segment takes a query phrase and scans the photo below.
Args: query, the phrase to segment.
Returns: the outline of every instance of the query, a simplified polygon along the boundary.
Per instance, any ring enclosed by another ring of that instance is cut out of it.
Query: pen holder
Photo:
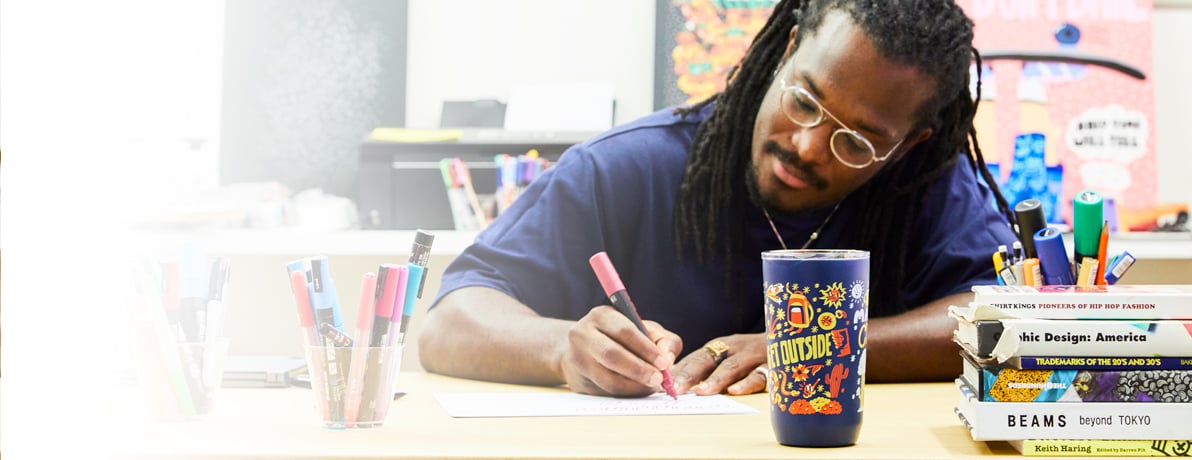
[[[310,346],[305,349],[311,383],[322,427],[335,429],[362,429],[377,428],[382,426],[394,395],[393,387],[401,360],[401,345],[380,347],[340,347]]]
[[[208,342],[171,342],[149,347],[140,347],[137,370],[139,383],[150,415],[155,419],[172,421],[193,420],[213,410],[216,393],[221,384],[229,343],[228,339],[222,338]]]

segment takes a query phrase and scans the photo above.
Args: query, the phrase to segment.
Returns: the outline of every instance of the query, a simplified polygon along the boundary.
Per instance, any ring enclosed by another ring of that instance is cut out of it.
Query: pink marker
[[[297,306],[299,320],[299,324],[302,329],[305,344],[311,346],[316,346],[320,344],[320,341],[314,327],[314,318],[305,277],[304,273],[296,271],[290,273],[292,288]]]
[[[360,301],[357,316],[357,335],[351,356],[351,364],[347,386],[347,393],[345,401],[345,423],[347,427],[353,427],[359,415],[366,367],[365,363],[368,351],[369,336],[374,313],[373,302],[377,279],[377,275],[370,272],[363,276]]]
[[[602,251],[592,256],[589,261],[599,281],[609,298],[613,306],[621,313],[630,319],[637,328],[648,338],[653,341],[641,320],[633,303],[606,252]],[[668,368],[661,371],[663,377],[662,386],[668,395],[677,400],[677,395],[674,388],[673,379]]]
[[[390,275],[394,277],[397,281],[390,327],[390,333],[384,346],[382,371],[378,376],[379,383],[375,397],[377,402],[374,417],[374,421],[383,421],[386,415],[388,404],[379,402],[384,398],[392,399],[394,376],[397,372],[396,366],[402,350],[397,347],[400,338],[398,332],[402,318],[398,312],[402,311],[407,290],[409,273],[407,266],[399,266],[394,268]]]
[[[398,265],[386,263],[381,265],[378,275],[378,282],[385,281],[377,286],[379,295],[375,297],[376,303],[372,326],[372,333],[368,343],[372,347],[380,347],[385,345],[392,329],[390,322],[394,312],[393,307],[397,294],[399,282]]]
[[[360,391],[361,404],[355,418],[360,424],[375,420],[376,394],[383,379],[382,372],[386,355],[383,348],[391,333],[390,320],[393,313],[392,309],[398,286],[398,265],[385,263],[379,267],[374,297],[375,307],[372,314],[371,334],[365,339],[369,347],[362,351],[367,355],[364,362],[363,386]]]
[[[321,342],[314,327],[314,317],[305,275],[302,271],[294,271],[290,273],[292,289],[295,298],[300,326],[306,347],[319,346]],[[316,375],[325,375],[321,361],[317,359],[311,359],[309,347],[307,349],[307,362],[309,367],[308,372],[312,377],[312,385]],[[328,411],[328,400],[330,388],[325,387],[322,392],[323,397],[318,400],[319,409],[324,419],[327,419]],[[322,378],[323,382],[326,383],[326,378]]]
[[[451,172],[453,176],[453,182],[461,186],[467,183],[469,180],[466,166],[459,157],[456,157],[451,160]]]

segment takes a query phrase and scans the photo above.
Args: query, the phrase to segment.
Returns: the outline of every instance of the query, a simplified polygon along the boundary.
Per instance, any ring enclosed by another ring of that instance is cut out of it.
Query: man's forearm
[[[564,381],[558,363],[572,322],[541,317],[524,305],[503,293],[489,288],[470,287],[457,290],[444,297],[437,306],[428,313],[419,334],[420,361],[425,369],[432,372],[467,378],[514,383],[540,385],[561,385]]]
[[[947,306],[952,305],[967,305],[972,298],[972,293],[962,293],[941,299],[896,316],[871,319],[868,328],[869,336],[867,346],[866,378],[867,382],[944,381],[956,378],[961,373],[961,360],[958,347],[951,339],[956,326],[955,320],[947,316]]]

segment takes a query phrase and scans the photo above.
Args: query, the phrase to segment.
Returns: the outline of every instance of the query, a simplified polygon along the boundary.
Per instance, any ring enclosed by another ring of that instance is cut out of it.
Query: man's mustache
[[[828,186],[827,181],[820,176],[807,164],[800,159],[797,154],[784,149],[776,142],[772,140],[767,140],[763,145],[763,150],[768,153],[774,154],[780,162],[789,165],[803,173],[806,180],[812,187],[818,190],[825,190]]]

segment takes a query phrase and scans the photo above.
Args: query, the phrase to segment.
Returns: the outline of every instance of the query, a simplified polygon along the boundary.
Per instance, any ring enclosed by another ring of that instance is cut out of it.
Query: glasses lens
[[[781,103],[785,114],[794,122],[802,126],[809,127],[818,124],[823,118],[823,113],[818,103],[806,91],[797,87],[783,91]]]
[[[832,140],[832,151],[840,161],[848,165],[858,167],[862,167],[866,166],[872,162],[875,154],[871,143],[854,132],[846,129],[839,129],[833,135]]]

